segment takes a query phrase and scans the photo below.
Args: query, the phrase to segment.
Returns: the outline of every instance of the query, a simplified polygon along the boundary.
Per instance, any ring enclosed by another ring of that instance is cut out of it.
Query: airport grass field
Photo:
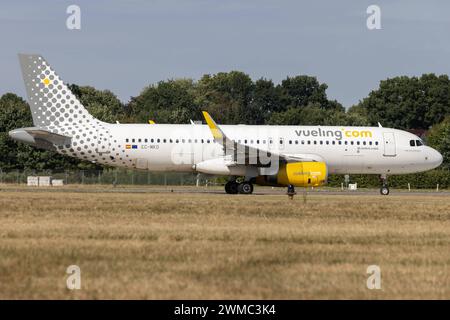
[[[0,299],[42,298],[71,299],[198,299],[368,299],[409,298],[450,299],[450,193],[393,193],[387,197],[372,193],[311,192],[305,202],[301,192],[290,202],[282,191],[247,196],[221,194],[218,190],[189,188],[177,187],[171,192],[170,187],[136,189],[88,186],[64,187],[57,190],[3,185],[0,189]],[[81,268],[81,290],[66,289],[66,267],[74,264]],[[381,267],[382,290],[369,290],[366,286],[368,275],[365,271],[370,264]]]

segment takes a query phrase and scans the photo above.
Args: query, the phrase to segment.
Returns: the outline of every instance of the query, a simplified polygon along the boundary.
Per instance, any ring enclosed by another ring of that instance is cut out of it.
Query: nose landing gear
[[[387,185],[383,185],[382,187],[381,185],[380,192],[383,195],[388,195],[390,191],[389,192],[389,187]]]
[[[383,195],[389,195],[390,190],[389,189],[387,182],[387,177],[386,175],[382,175],[381,174],[380,179],[382,183],[382,186],[380,188],[380,194]]]

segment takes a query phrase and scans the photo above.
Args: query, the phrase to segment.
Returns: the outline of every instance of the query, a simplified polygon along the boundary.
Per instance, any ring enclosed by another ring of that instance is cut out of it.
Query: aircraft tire
[[[225,190],[227,194],[237,194],[238,192],[238,183],[234,181],[230,181],[225,184]]]
[[[243,182],[238,185],[238,192],[241,194],[251,194],[253,191],[253,185],[249,182]]]
[[[380,194],[383,195],[389,195],[389,191],[390,193],[388,186],[382,186],[380,189]]]

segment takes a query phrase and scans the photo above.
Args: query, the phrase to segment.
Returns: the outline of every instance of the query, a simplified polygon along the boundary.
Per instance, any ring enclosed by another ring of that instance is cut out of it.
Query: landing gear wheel
[[[241,194],[251,194],[253,191],[253,185],[249,182],[243,182],[238,185],[238,192]]]
[[[388,195],[389,193],[389,188],[387,182],[387,176],[386,174],[382,174],[381,176],[380,174],[380,179],[382,186],[381,184],[380,193],[382,195]]]
[[[238,192],[238,183],[235,181],[230,181],[225,184],[225,190],[227,194],[237,194]]]
[[[383,195],[388,195],[389,193],[389,187],[385,185],[383,185],[380,189],[380,194]]]

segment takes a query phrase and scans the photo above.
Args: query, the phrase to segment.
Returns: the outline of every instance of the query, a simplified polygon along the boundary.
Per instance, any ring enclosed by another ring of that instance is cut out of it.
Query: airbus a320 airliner
[[[18,54],[33,120],[34,127],[16,129],[9,132],[11,138],[31,145],[74,157],[110,166],[156,171],[195,172],[220,176],[230,176],[229,182],[225,186],[225,191],[230,194],[252,194],[253,184],[288,187],[288,192],[293,192],[295,187],[321,186],[325,184],[329,174],[378,174],[381,180],[381,194],[388,195],[387,176],[425,171],[438,167],[443,159],[439,152],[425,145],[420,138],[406,131],[381,127],[309,126],[218,125],[207,112],[202,112],[207,124],[113,124],[102,122],[91,115],[63,82],[42,56],[33,54]]]

